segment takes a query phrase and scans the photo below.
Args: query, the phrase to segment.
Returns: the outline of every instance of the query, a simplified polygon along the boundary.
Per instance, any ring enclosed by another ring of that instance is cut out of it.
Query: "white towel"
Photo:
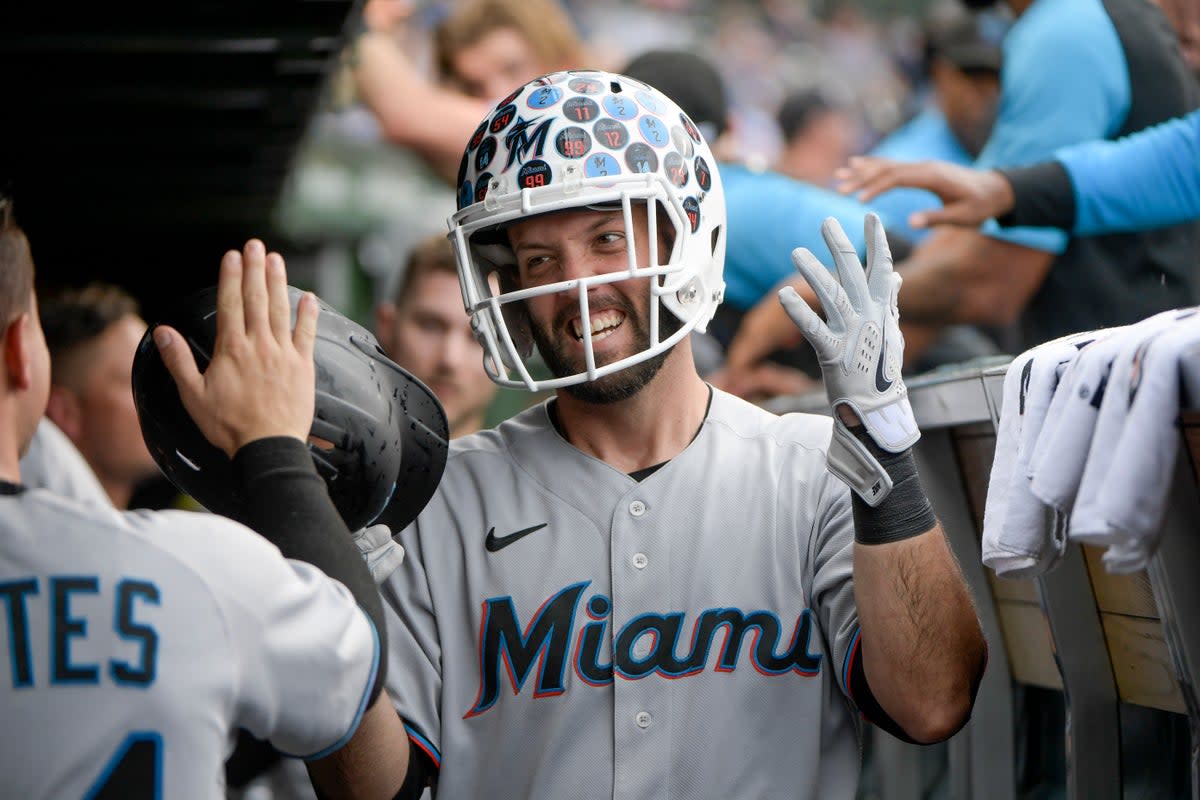
[[[1041,574],[1061,557],[1063,542],[1056,534],[1058,527],[1049,525],[1048,509],[1031,494],[1029,482],[1030,460],[1061,371],[1094,336],[1095,332],[1081,332],[1048,342],[1023,353],[1012,362],[1005,377],[996,446],[985,506],[981,551],[983,563],[1002,577],[1018,578]]]
[[[1069,538],[1084,543],[1107,547],[1114,543],[1114,529],[1106,518],[1106,510],[1101,503],[1106,489],[1106,478],[1113,463],[1113,455],[1124,428],[1130,410],[1131,398],[1130,390],[1135,368],[1140,372],[1143,355],[1150,342],[1172,328],[1139,329],[1136,325],[1122,339],[1121,347],[1113,362],[1098,414],[1087,461],[1071,514],[1068,532]]]
[[[1191,309],[1170,328],[1147,340],[1136,351],[1131,363],[1128,414],[1120,436],[1110,455],[1111,465],[1105,475],[1099,500],[1100,514],[1109,527],[1113,541],[1103,558],[1107,570],[1116,573],[1136,572],[1145,568],[1150,555],[1157,549],[1180,441],[1177,421],[1181,399],[1181,355],[1200,346],[1200,314]]]
[[[1157,314],[1135,324],[1097,331],[1095,340],[1082,349],[1062,375],[1049,409],[1031,461],[1031,490],[1035,497],[1062,513],[1068,513],[1074,503],[1085,468],[1098,414],[1113,361],[1129,335],[1145,336],[1174,324],[1181,312],[1173,310]]]

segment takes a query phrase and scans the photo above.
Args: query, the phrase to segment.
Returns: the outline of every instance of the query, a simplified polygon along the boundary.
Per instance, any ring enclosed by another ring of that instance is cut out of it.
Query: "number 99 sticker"
[[[591,136],[581,127],[568,127],[558,133],[555,140],[555,145],[559,154],[565,158],[576,159],[584,157],[591,148]]]
[[[518,184],[522,189],[529,188],[536,188],[550,184],[552,180],[552,173],[549,164],[543,160],[534,160],[526,164],[519,170],[517,178]]]

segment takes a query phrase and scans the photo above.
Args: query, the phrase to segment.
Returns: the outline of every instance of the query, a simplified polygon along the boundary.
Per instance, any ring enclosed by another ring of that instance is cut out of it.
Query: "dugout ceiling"
[[[0,180],[11,181],[18,219],[29,235],[43,284],[98,278],[120,282],[152,307],[163,297],[214,282],[219,255],[251,235],[269,236],[272,212],[308,122],[315,111],[357,5],[353,0],[161,0],[155,3],[5,3],[0,18]]]

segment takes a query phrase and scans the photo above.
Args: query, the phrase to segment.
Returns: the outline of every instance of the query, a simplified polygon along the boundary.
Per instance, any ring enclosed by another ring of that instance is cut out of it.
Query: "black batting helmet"
[[[395,533],[414,519],[432,497],[446,464],[448,427],[444,411],[434,394],[422,383],[385,356],[372,333],[321,301],[313,354],[316,370],[315,410],[308,447],[318,471],[327,484],[331,498],[351,531],[367,526],[389,507],[388,521]],[[207,441],[184,408],[174,382],[152,342],[153,325],[139,344],[133,367],[133,393],[144,439],[155,461],[174,485],[211,511],[235,517],[243,500],[227,455]],[[212,287],[187,298],[169,318],[160,321],[177,329],[188,343],[201,372],[208,367],[216,336],[216,288]],[[293,318],[302,291],[288,286]]]

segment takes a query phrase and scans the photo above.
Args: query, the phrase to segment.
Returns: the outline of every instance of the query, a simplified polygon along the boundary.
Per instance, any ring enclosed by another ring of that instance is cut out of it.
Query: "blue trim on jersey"
[[[1132,94],[1126,57],[1118,35],[1100,0],[1036,0],[1013,24],[1003,42],[1004,60],[1001,76],[1001,96],[995,126],[975,166],[980,168],[1023,166],[1050,159],[1058,148],[1081,142],[1107,138],[1119,132],[1131,108]],[[982,229],[988,236],[1059,255],[1067,248],[1068,233],[1052,228],[1000,228],[991,224]]]
[[[441,760],[441,755],[439,750],[433,744],[430,740],[419,732],[407,722],[402,722],[408,736],[414,745],[418,747],[430,757],[436,767],[440,770]]]
[[[861,626],[857,626],[846,656],[844,662],[842,670],[842,683],[846,694],[853,702],[854,699],[850,682],[850,677],[853,664],[858,655],[861,638]]]
[[[870,155],[906,162],[937,160],[965,166],[971,164],[973,159],[956,139],[940,109],[931,103],[910,121],[887,136],[870,151]],[[895,188],[872,199],[869,204],[887,223],[887,228],[906,237],[915,244],[930,235],[930,229],[913,229],[907,221],[912,213],[942,207],[941,199],[935,194],[925,190],[909,188]]]
[[[772,172],[754,172],[739,164],[721,163],[716,166],[722,180],[728,218],[726,257],[723,275],[726,285],[724,302],[740,310],[749,309],[786,279],[799,276],[790,256],[795,247],[806,247],[823,264],[833,272],[834,264],[819,230],[823,221],[831,216],[837,219],[861,258],[865,258],[864,220],[870,208],[852,198]],[[891,219],[883,218],[886,227]]]
[[[1176,224],[1200,217],[1200,109],[1187,115],[1148,128],[1116,141],[1087,142],[1057,151],[1055,156],[1066,168],[1073,184],[1076,204],[1075,233],[1079,235],[1137,231]]]
[[[106,786],[115,769],[119,766],[133,746],[142,742],[150,742],[154,744],[154,756],[152,793],[155,800],[162,797],[163,759],[164,746],[161,734],[156,731],[135,731],[127,735],[110,758],[95,781],[84,796],[82,800],[90,800],[110,787]]]
[[[363,614],[370,628],[373,647],[371,667],[368,676],[363,694],[351,724],[346,732],[338,741],[314,754],[306,756],[289,756],[301,758],[306,761],[318,760],[327,756],[344,746],[355,733],[369,704],[371,691],[376,681],[380,659],[380,641],[378,632],[369,614],[364,609]]]

